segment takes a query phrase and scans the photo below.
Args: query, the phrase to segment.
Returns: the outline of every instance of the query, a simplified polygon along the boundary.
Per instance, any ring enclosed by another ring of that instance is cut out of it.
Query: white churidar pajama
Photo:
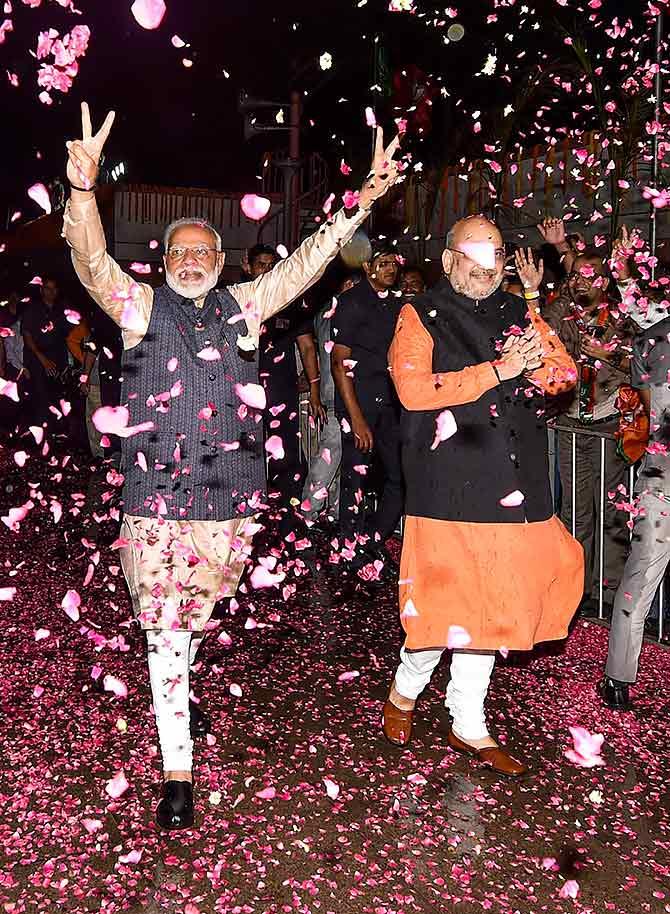
[[[450,680],[447,687],[445,704],[453,719],[453,729],[458,736],[467,741],[483,739],[489,736],[484,711],[484,705],[495,660],[494,652],[472,652],[454,650],[452,656],[450,671]],[[427,685],[444,652],[440,650],[407,651],[403,646],[400,653],[401,661],[395,676],[395,686],[398,693],[408,699],[415,700]]]
[[[149,674],[164,771],[190,771],[192,767],[192,742],[190,731],[189,696],[190,692],[189,673],[195,662],[197,653],[203,639],[203,633],[165,630],[147,630],[147,637]]]

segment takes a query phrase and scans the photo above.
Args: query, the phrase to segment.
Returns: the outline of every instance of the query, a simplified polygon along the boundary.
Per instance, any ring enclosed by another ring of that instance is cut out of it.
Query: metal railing
[[[550,439],[553,434],[553,466],[550,458],[550,472],[557,481],[561,477],[558,472],[559,432],[571,435],[571,503],[572,507],[570,531],[574,538],[576,534],[577,499],[576,494],[577,478],[577,435],[600,439],[599,457],[599,484],[596,531],[598,539],[598,619],[605,620],[604,603],[605,526],[606,484],[606,440],[614,440],[614,434],[601,431],[596,427],[588,427],[564,424],[559,421],[553,421],[548,427]],[[667,609],[665,602],[665,576],[659,586],[655,600],[658,601],[658,617],[657,640],[661,641],[667,628],[665,617]],[[632,506],[638,463],[628,469],[628,501]],[[554,494],[554,507],[556,514],[560,512],[561,501],[559,495],[560,486],[552,487]],[[629,540],[632,540],[634,514],[629,510]]]

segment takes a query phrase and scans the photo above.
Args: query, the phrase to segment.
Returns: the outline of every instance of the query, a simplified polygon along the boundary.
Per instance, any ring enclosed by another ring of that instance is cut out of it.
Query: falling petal
[[[140,26],[148,30],[158,29],[166,13],[166,6],[164,0],[135,0],[130,11]]]
[[[515,490],[499,500],[500,505],[504,507],[516,507],[521,505],[525,498],[522,492],[518,490]]]
[[[448,630],[447,643],[447,647],[450,649],[462,649],[466,647],[470,644],[472,639],[466,629],[459,625],[450,625]]]
[[[81,604],[81,599],[77,591],[70,589],[66,593],[61,603],[61,605],[66,614],[74,621],[78,621],[80,617],[79,608]]]
[[[47,188],[42,183],[37,183],[30,187],[27,191],[28,196],[38,204],[43,209],[46,214],[50,214],[52,211],[52,207]]]
[[[253,194],[247,194],[242,197],[240,204],[242,211],[246,217],[254,221],[262,220],[268,213],[272,204],[269,199]]]

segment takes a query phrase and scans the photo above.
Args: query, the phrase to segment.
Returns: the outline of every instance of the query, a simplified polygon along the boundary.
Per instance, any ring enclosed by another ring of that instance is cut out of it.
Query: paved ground
[[[296,594],[287,601],[263,591],[241,599],[235,616],[223,611],[220,626],[233,639],[229,647],[211,636],[194,688],[204,694],[216,735],[197,752],[197,829],[178,836],[161,834],[152,822],[160,776],[141,636],[129,620],[129,606],[115,555],[108,547],[118,532],[100,501],[84,503],[90,476],[85,468],[40,465],[34,455],[21,471],[0,453],[0,514],[25,503],[33,481],[33,507],[16,533],[0,524],[0,587],[16,587],[15,599],[2,603],[2,771],[0,775],[0,903],[7,914],[45,910],[201,914],[407,914],[435,912],[670,912],[670,802],[668,795],[670,654],[653,645],[645,646],[635,712],[621,717],[602,709],[593,691],[606,651],[606,629],[578,623],[567,645],[500,661],[491,693],[490,716],[494,730],[532,763],[535,775],[522,783],[507,783],[448,750],[442,701],[447,669],[441,668],[421,702],[412,749],[399,753],[379,737],[380,710],[401,640],[394,591],[338,598],[336,568],[296,579]],[[569,724],[603,733],[605,766],[585,770],[562,756],[570,745]],[[74,623],[59,606],[68,587],[82,594],[81,619]],[[105,794],[106,783],[122,769],[130,786],[116,801]],[[110,673],[128,685],[128,697],[121,700],[100,687]],[[62,503],[63,519],[54,524],[51,496]]]

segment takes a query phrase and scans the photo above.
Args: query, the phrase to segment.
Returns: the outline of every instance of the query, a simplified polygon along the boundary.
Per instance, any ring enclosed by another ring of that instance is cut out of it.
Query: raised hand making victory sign
[[[82,139],[69,141],[65,144],[68,151],[67,174],[68,180],[73,189],[84,192],[91,192],[95,187],[102,150],[107,140],[115,118],[115,112],[108,113],[102,126],[96,134],[92,134],[92,128],[89,108],[87,102],[82,102],[81,108],[82,116]]]

